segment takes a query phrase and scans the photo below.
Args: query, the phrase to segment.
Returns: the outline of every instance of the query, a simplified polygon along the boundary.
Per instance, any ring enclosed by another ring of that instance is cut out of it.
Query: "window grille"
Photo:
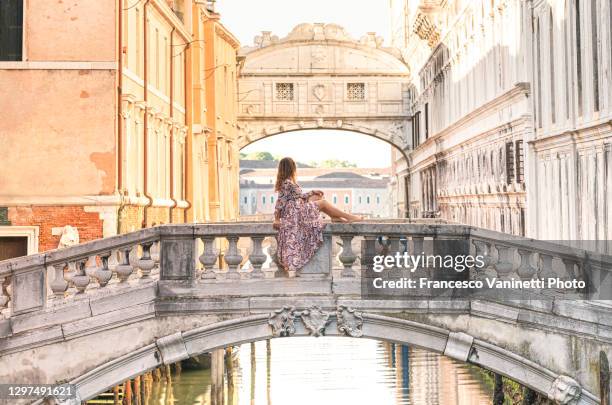
[[[361,100],[365,100],[365,83],[347,83],[347,96],[348,100],[357,101]]]
[[[277,100],[286,101],[293,101],[294,99],[294,84],[292,83],[276,83],[276,98]]]

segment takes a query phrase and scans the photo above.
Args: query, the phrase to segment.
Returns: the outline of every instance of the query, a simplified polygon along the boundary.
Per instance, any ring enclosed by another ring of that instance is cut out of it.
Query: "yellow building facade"
[[[64,227],[68,224],[78,230],[81,242],[159,224],[233,219],[237,217],[238,179],[238,152],[236,148],[236,87],[238,42],[223,25],[209,2],[196,0],[119,0],[112,2],[75,0],[77,6],[61,8],[56,2],[7,0],[14,19],[14,34],[22,37],[19,46],[6,55],[0,54],[0,83],[7,97],[0,97],[0,108],[8,114],[0,123],[0,185],[0,244],[7,237],[24,237],[25,254],[57,247]]]

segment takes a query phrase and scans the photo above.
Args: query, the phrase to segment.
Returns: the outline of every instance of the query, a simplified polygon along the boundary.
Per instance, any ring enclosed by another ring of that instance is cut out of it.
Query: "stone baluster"
[[[52,291],[57,298],[63,298],[65,293],[68,288],[68,284],[64,277],[64,271],[66,267],[66,263],[62,262],[63,263],[58,263],[52,266],[54,270],[54,277],[53,281],[49,283],[49,285]]]
[[[85,274],[90,277],[90,282],[92,283],[97,282],[96,277],[95,279],[95,274],[97,270],[97,259],[96,255],[94,255],[89,257],[86,263],[85,270]]]
[[[218,258],[218,253],[214,247],[215,237],[203,237],[199,239],[201,239],[203,243],[204,247],[202,255],[199,256],[199,262],[203,265],[204,269],[201,274],[201,278],[205,280],[213,280],[217,277],[214,271],[214,267],[217,262]]]
[[[6,309],[10,300],[10,296],[8,292],[9,291],[5,291],[4,284],[9,276],[10,275],[4,274],[0,276],[0,320],[4,319],[4,316],[2,315],[2,311]]]
[[[122,259],[120,263],[116,267],[116,273],[121,283],[126,282],[133,271],[133,267],[130,263],[130,257],[131,247],[125,247],[121,249],[122,253]]]
[[[263,252],[262,247],[264,236],[251,236],[252,242],[252,251],[249,256],[249,260],[253,267],[253,270],[250,277],[257,278],[263,278],[264,274],[262,270],[262,266],[266,260],[266,256]]]
[[[533,254],[531,251],[523,249],[518,249],[518,252],[521,258],[520,266],[517,270],[519,277],[524,280],[531,280],[536,273],[537,269],[532,264],[531,259]]]
[[[561,258],[562,263],[563,263],[565,268],[565,272],[561,278],[565,280],[578,279],[578,275],[576,271],[575,270],[575,266],[577,265],[577,261],[569,258]]]
[[[500,244],[496,244],[495,246],[498,252],[498,260],[495,266],[498,276],[502,279],[509,279],[514,267],[513,258],[514,260],[514,249]]]
[[[547,279],[547,278],[551,278],[555,277],[555,275],[552,267],[552,263],[553,257],[550,255],[544,254],[540,254],[540,262],[539,277]]]
[[[349,234],[343,234],[339,236],[342,240],[342,251],[340,255],[339,254],[339,259],[343,265],[343,269],[341,273],[341,277],[356,277],[356,272],[352,268],[353,265],[357,258],[352,248],[352,241],[355,235]]]
[[[472,240],[476,250],[476,257],[481,257],[483,264],[483,268],[474,267],[475,279],[480,280],[486,278],[486,269],[491,265],[492,261],[490,247],[490,243],[480,240]]]
[[[278,250],[278,243],[276,235],[275,235],[270,238],[270,247],[268,248],[268,252],[270,256],[271,260],[270,266],[269,270],[265,272],[266,279],[267,278],[283,277],[285,273],[282,269],[279,263]]]
[[[109,259],[112,253],[113,252],[109,251],[100,254],[99,256],[101,261],[101,266],[97,269],[95,273],[95,277],[100,287],[105,287],[108,283],[111,278],[113,273],[109,268]]]
[[[151,248],[151,254],[150,252],[151,257],[157,266],[158,264],[159,266],[160,258],[160,243],[161,242],[158,241],[154,242]]]
[[[413,236],[412,239],[412,250],[411,254],[415,256],[419,256],[424,254],[424,237],[420,236]],[[424,267],[422,264],[416,268],[413,273],[414,274],[424,275],[423,273]]]
[[[240,279],[240,275],[238,271],[240,264],[242,261],[242,257],[239,253],[237,246],[238,241],[239,237],[233,235],[231,236],[227,236],[226,238],[229,244],[228,248],[224,256],[224,260],[228,265],[229,268],[226,276],[228,280],[229,279]]]
[[[141,271],[141,279],[145,279],[149,278],[151,271],[155,266],[155,261],[151,257],[150,253],[153,242],[146,242],[141,244],[142,250],[142,255],[138,262],[138,266]]]
[[[388,254],[393,256],[397,253],[404,254],[401,250],[402,246],[400,242],[400,237],[396,235],[388,237]],[[388,275],[391,277],[402,277],[402,268],[395,266],[390,269]]]
[[[90,282],[90,276],[86,274],[86,265],[88,261],[88,258],[78,259],[75,263],[76,265],[76,274],[72,277],[72,281],[74,285],[77,290],[77,294],[83,294]]]

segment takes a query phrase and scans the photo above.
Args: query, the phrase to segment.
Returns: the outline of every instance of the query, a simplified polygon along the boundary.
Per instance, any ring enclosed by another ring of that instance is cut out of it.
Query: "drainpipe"
[[[117,188],[121,194],[123,186],[122,171],[122,141],[123,137],[122,128],[122,83],[123,85],[122,76],[123,52],[122,40],[123,30],[123,17],[122,2],[118,0],[116,4],[118,8],[118,61],[117,96],[117,109],[118,113],[117,118]]]
[[[171,51],[169,55],[170,61],[169,65],[170,73],[170,92],[169,96],[170,102],[170,110],[169,115],[171,123],[170,130],[170,181],[170,198],[173,203],[169,208],[169,223],[173,223],[173,209],[177,206],[178,202],[174,197],[174,138],[173,112],[174,88],[173,82],[174,78],[173,57],[173,39],[175,28],[173,26],[170,37],[170,47]]]
[[[118,45],[117,90],[117,167],[117,189],[120,199],[120,204],[117,213],[117,234],[120,234],[121,228],[121,219],[122,213],[125,207],[122,191],[123,187],[122,170],[122,155],[123,151],[122,144],[123,140],[122,121],[122,89],[123,83],[122,76],[123,54],[123,43],[122,39],[123,31],[123,16],[122,1],[118,0],[116,1],[117,6],[118,36],[117,47]]]
[[[193,114],[191,101],[192,97],[191,54],[191,43],[188,43],[186,47],[184,68],[185,86],[184,96],[185,112],[185,123],[187,127],[187,132],[184,147],[184,153],[185,157],[184,162],[184,198],[187,203],[187,206],[184,210],[183,222],[188,223],[188,214],[192,207],[192,204],[189,197],[190,197],[192,177],[190,173],[191,158],[192,152],[192,114]]]
[[[145,107],[145,112],[143,122],[144,137],[143,142],[143,150],[144,154],[143,165],[144,173],[143,171],[144,183],[143,187],[144,191],[144,194],[148,201],[144,207],[142,228],[146,228],[148,215],[148,209],[153,203],[153,198],[148,193],[148,114],[146,110],[148,107],[148,55],[147,43],[148,35],[147,8],[150,0],[146,0],[143,6],[143,65],[144,69],[143,74],[143,85],[144,87],[143,92]]]

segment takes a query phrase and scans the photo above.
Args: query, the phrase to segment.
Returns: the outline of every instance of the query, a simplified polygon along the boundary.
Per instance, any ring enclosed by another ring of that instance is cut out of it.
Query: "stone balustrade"
[[[111,291],[132,288],[136,284],[161,282],[186,286],[216,284],[231,296],[234,284],[244,280],[283,279],[292,275],[280,270],[275,260],[276,243],[275,232],[270,223],[252,222],[175,225],[165,225],[85,243],[71,247],[0,262],[0,313],[0,319],[41,310],[57,303],[84,295],[107,294]],[[427,253],[433,240],[466,240],[471,253],[485,257],[486,267],[478,271],[469,271],[469,277],[482,277],[485,272],[501,279],[517,278],[523,280],[548,277],[585,279],[588,268],[589,279],[611,283],[609,275],[612,271],[612,258],[589,251],[552,243],[528,239],[462,225],[449,224],[434,220],[414,222],[397,220],[348,224],[329,224],[325,230],[323,244],[314,257],[296,276],[305,279],[357,280],[361,270],[361,241],[373,240],[381,252]],[[602,299],[597,294],[606,288],[612,291],[612,284],[600,288],[591,296],[570,296],[583,299]],[[353,289],[352,294],[360,294],[359,289]]]

